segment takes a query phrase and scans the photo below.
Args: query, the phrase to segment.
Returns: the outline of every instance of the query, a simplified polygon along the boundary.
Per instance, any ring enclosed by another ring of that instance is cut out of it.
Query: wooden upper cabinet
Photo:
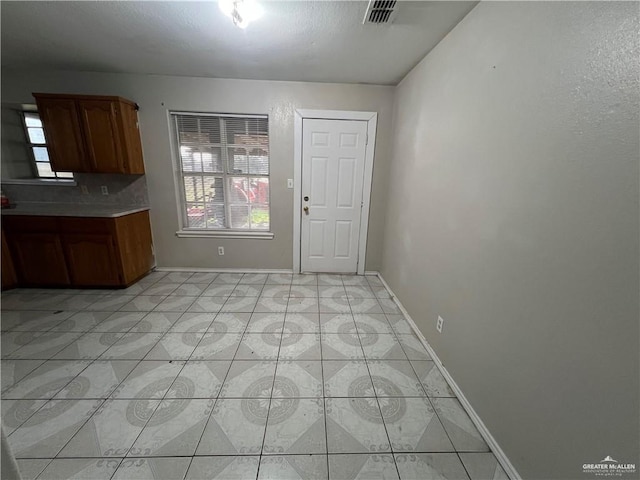
[[[125,165],[128,173],[135,174],[145,174],[144,168],[142,146],[138,122],[137,105],[120,101],[119,104],[118,117],[120,121],[119,126],[124,144],[123,153],[125,160]]]
[[[144,168],[141,144],[137,118],[137,106],[131,101],[118,97],[74,95],[44,94],[34,93],[42,120],[47,141],[50,146],[50,158],[54,170],[80,172],[143,174]],[[62,108],[66,109],[66,114],[49,115],[49,111],[56,112]],[[68,154],[70,148],[76,150],[72,156]]]
[[[52,98],[44,101],[36,97],[39,113],[45,128],[45,133],[50,155],[50,163],[54,171],[85,172],[91,171],[90,165],[86,161],[86,156],[77,106],[75,100]]]
[[[92,100],[82,100],[78,103],[86,138],[88,156],[94,171],[98,171],[106,173],[124,173],[124,159],[122,153],[120,137],[118,132],[117,103],[112,101]]]

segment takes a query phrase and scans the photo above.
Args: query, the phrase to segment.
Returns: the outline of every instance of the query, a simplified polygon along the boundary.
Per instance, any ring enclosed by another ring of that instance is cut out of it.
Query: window
[[[270,231],[269,193],[269,151],[268,118],[264,116],[242,116],[182,113],[171,113],[176,135],[178,169],[184,230]]]
[[[37,178],[54,179],[59,178],[66,179],[66,178],[73,179],[73,173],[69,172],[57,172],[53,171],[51,166],[43,128],[41,120],[37,112],[22,112],[23,116],[25,132],[27,144],[31,152],[31,156],[34,166],[34,172]]]

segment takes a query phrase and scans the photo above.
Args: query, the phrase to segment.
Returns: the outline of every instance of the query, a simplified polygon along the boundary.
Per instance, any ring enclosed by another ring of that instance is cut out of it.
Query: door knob
[[[306,205],[303,209],[306,214],[308,215],[309,213],[309,207],[307,206]]]

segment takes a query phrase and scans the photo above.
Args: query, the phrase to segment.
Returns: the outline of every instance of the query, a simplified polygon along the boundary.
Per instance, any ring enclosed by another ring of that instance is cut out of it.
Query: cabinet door
[[[153,266],[154,262],[149,216],[148,210],[141,212],[116,218],[115,221],[116,236],[121,257],[124,282],[127,285],[138,279],[150,271]]]
[[[1,239],[1,266],[2,290],[14,287],[17,283],[17,279],[12,258],[5,235],[4,230],[2,230]]]
[[[133,174],[145,174],[143,159],[141,140],[137,112],[136,107],[128,103],[120,101],[119,104],[119,110],[123,143],[122,147],[124,160],[124,166],[126,173]]]
[[[21,284],[30,285],[68,285],[69,281],[64,254],[59,236],[55,234],[39,233],[11,233],[8,238],[12,251],[16,272]]]
[[[123,164],[122,148],[118,129],[117,102],[108,100],[80,100],[79,105],[89,158],[94,172],[107,173],[126,173]]]
[[[42,120],[49,152],[52,169],[56,171],[81,172],[87,172],[91,170],[91,166],[87,160],[83,140],[81,125],[76,100],[68,99],[40,98],[36,96],[38,110]]]
[[[68,265],[71,281],[74,286],[112,286],[121,284],[119,273],[117,256],[113,237],[109,234],[97,234],[80,233],[63,235],[63,243]]]

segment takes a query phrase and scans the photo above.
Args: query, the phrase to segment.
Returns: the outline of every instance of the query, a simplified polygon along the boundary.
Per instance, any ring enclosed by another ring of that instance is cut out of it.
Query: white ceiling
[[[404,1],[399,4],[397,17],[392,25],[363,25],[362,21],[367,5],[367,1],[262,1],[264,16],[244,30],[237,28],[220,11],[216,2],[133,2],[129,1],[69,2],[1,1],[1,64],[3,68],[14,68],[159,74],[232,78],[383,84],[395,85],[478,3],[449,1]]]

